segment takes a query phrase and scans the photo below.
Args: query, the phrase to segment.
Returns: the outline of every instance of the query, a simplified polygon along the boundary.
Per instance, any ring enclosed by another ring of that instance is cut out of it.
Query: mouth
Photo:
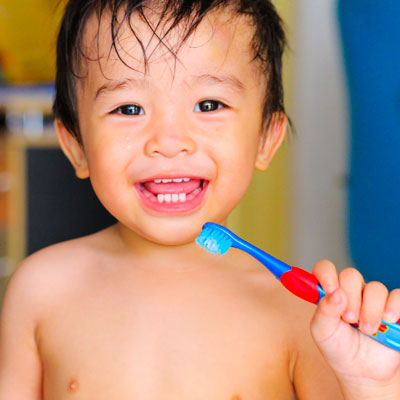
[[[183,177],[162,177],[135,183],[135,187],[144,206],[154,211],[164,213],[181,213],[193,211],[200,206],[205,196],[208,187],[209,181],[203,178],[182,176]]]

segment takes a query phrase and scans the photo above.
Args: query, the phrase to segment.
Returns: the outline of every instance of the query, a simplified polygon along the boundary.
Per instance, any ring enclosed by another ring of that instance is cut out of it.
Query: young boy
[[[359,320],[362,333],[376,332],[382,318],[394,323],[400,316],[400,294],[377,283],[365,284],[357,270],[347,269],[338,276],[331,262],[319,261],[313,271],[328,294],[317,308],[291,295],[260,264],[245,253],[232,249],[224,256],[212,256],[193,242],[207,220],[223,224],[248,187],[254,167],[265,170],[285,136],[287,119],[284,113],[281,84],[281,58],[284,39],[279,18],[269,0],[194,1],[70,0],[58,41],[57,97],[55,101],[56,127],[61,146],[80,179],[90,177],[94,190],[106,208],[118,219],[117,225],[90,236],[49,247],[28,258],[12,277],[6,297],[1,322],[0,373],[0,400],[127,399],[253,400],[278,399],[400,399],[400,353],[375,342],[348,324]]]

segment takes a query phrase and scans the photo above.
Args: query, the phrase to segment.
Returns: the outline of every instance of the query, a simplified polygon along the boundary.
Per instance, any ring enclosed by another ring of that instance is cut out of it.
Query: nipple
[[[232,396],[231,400],[242,400],[240,396],[236,394],[233,396]]]
[[[69,392],[72,393],[76,393],[79,389],[79,385],[78,381],[74,379],[74,380],[71,381],[68,387]]]

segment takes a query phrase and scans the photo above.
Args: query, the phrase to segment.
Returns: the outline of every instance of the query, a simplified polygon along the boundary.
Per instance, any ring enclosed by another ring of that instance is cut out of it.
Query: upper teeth
[[[190,178],[177,178],[175,179],[155,179],[154,182],[157,183],[168,183],[172,182],[181,183],[182,181],[186,182],[190,181]]]

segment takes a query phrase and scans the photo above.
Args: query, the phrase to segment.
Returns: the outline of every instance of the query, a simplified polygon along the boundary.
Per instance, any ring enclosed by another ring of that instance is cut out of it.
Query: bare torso
[[[138,263],[104,250],[87,256],[82,252],[71,251],[69,259],[64,261],[62,266],[55,266],[49,282],[46,305],[41,311],[37,332],[37,341],[43,368],[43,400],[89,399],[104,400],[196,399],[234,400],[295,399],[292,377],[294,358],[291,354],[291,325],[296,324],[296,314],[291,309],[292,295],[285,292],[270,274],[248,256],[233,249],[230,256],[214,258],[214,263],[203,268],[171,268],[149,270]]]

